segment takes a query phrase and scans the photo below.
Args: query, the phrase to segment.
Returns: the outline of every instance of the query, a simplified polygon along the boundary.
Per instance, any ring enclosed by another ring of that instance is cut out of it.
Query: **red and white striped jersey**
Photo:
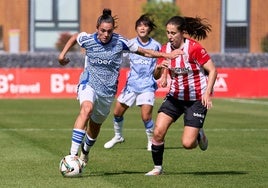
[[[170,61],[169,72],[171,79],[169,94],[170,95],[179,100],[183,100],[190,101],[200,100],[206,89],[207,85],[207,77],[203,66],[210,58],[210,57],[206,50],[197,42],[191,39],[186,39],[184,44],[185,45],[180,49],[184,51],[184,55],[180,55],[180,56]],[[162,46],[161,51],[164,52],[169,53],[172,51],[170,42]],[[159,57],[158,64],[160,64],[164,59]]]

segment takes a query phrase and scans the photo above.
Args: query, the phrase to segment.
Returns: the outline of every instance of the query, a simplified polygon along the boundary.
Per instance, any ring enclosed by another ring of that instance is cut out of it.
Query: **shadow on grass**
[[[145,173],[146,172],[130,171],[120,171],[116,172],[99,172],[89,173],[91,172],[83,174],[82,177],[86,177],[99,176],[111,176],[120,175],[135,174],[139,174],[144,175]]]
[[[183,174],[198,175],[200,176],[204,175],[208,176],[206,175],[244,175],[249,173],[245,171],[202,171],[200,172],[184,172],[172,173],[172,172],[170,173],[168,172],[164,174],[168,175]]]
[[[249,173],[245,171],[203,171],[201,172],[165,172],[164,171],[163,176],[178,175],[191,175],[204,176],[221,175],[245,175]],[[136,171],[119,171],[117,172],[104,172],[86,173],[81,176],[84,177],[101,176],[115,176],[115,175],[140,174],[144,176],[146,172]]]

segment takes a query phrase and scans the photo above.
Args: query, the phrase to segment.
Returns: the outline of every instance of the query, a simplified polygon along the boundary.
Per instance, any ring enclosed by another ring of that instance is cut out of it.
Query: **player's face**
[[[137,26],[136,31],[137,33],[140,38],[142,38],[147,37],[150,31],[150,30],[149,26],[142,23],[141,23]]]
[[[178,49],[183,44],[184,40],[183,33],[180,31],[178,31],[177,26],[172,24],[168,24],[166,27],[166,32],[168,39],[171,44],[171,47],[174,49]]]
[[[104,23],[101,23],[97,29],[98,36],[96,37],[103,43],[108,43],[110,40],[112,36],[114,28],[112,24],[113,23],[108,23],[102,22]]]

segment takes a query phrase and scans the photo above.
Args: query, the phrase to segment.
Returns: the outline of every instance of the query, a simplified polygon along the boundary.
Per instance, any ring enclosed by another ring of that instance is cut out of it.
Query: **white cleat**
[[[202,127],[199,131],[199,137],[200,135],[199,143],[198,143],[201,150],[203,151],[207,150],[208,144],[208,140],[204,132],[203,128]]]
[[[163,174],[163,170],[162,167],[153,167],[155,168],[144,175],[147,176],[157,176]]]
[[[112,139],[104,144],[104,148],[109,149],[113,147],[115,146],[113,145],[116,145],[118,143],[123,143],[124,142],[124,138],[122,137],[120,137],[114,136]]]

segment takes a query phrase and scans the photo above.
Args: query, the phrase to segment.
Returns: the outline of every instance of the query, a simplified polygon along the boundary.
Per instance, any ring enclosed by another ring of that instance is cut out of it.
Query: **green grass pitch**
[[[143,174],[152,169],[153,165],[150,152],[146,151],[146,138],[138,107],[130,108],[125,115],[124,134],[126,141],[109,150],[104,149],[103,144],[113,136],[112,114],[104,123],[97,141],[95,145],[91,150],[89,163],[80,178],[63,178],[59,172],[58,167],[60,159],[68,154],[71,142],[71,133],[74,121],[79,109],[79,103],[74,99],[44,99],[34,100],[30,99],[10,100],[1,99],[0,104],[0,187],[7,188],[43,188],[79,187],[110,188],[153,188],[157,187],[166,188],[192,188],[196,187],[201,188],[236,187],[251,188],[268,187],[268,99],[214,99],[214,107],[209,111],[205,124],[205,131],[209,140],[208,150],[204,152],[197,148],[193,150],[186,150],[181,147],[180,139],[183,126],[181,117],[169,130],[165,141],[164,166],[164,175],[156,177],[148,177]],[[162,100],[158,98],[154,110],[154,119]]]

